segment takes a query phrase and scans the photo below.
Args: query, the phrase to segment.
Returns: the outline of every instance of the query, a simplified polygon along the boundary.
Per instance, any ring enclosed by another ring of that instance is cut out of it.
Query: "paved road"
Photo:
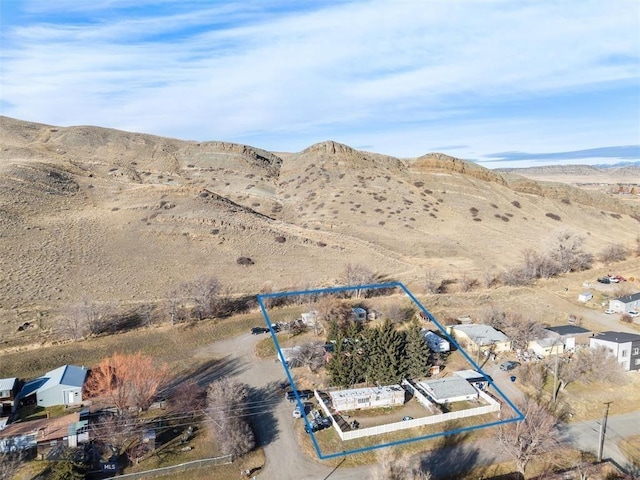
[[[619,465],[623,467],[630,467],[630,462],[620,449],[617,443],[622,439],[634,435],[640,434],[640,411],[608,417],[603,453],[603,457],[612,459]],[[590,420],[588,421],[577,422],[566,425],[560,437],[562,441],[582,450],[591,452],[597,455],[601,420]]]
[[[267,458],[265,466],[258,476],[259,480],[355,480],[371,478],[375,467],[344,468],[340,466],[333,468],[320,464],[303,453],[293,431],[292,404],[285,401],[278,384],[286,378],[282,366],[273,360],[260,360],[253,354],[256,341],[266,337],[246,335],[215,343],[199,350],[196,355],[202,358],[222,359],[226,374],[232,375],[252,388],[253,400],[259,407],[259,414],[254,419],[258,443],[263,447]],[[508,461],[506,457],[486,442],[473,442],[459,443],[446,437],[439,441],[443,448],[418,456],[419,461],[436,476],[449,475],[464,471],[470,465],[487,466],[497,462]],[[616,446],[618,439],[637,434],[640,430],[640,411],[629,414],[609,417],[604,454],[605,458],[610,458],[623,466],[629,463]],[[560,435],[560,440],[583,450],[597,452],[599,421],[586,421],[567,425]],[[502,391],[513,401],[518,401],[523,395],[514,383],[509,380],[509,373],[502,372],[494,364],[486,364],[485,368]]]

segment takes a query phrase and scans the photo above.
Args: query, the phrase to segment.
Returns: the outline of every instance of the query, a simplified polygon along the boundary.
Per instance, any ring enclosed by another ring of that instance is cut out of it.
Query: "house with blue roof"
[[[70,365],[65,365],[50,371],[41,377],[25,384],[18,395],[19,403],[26,404],[35,404],[41,407],[49,407],[57,405],[62,405],[69,406],[82,404],[83,388],[88,373],[87,368]]]

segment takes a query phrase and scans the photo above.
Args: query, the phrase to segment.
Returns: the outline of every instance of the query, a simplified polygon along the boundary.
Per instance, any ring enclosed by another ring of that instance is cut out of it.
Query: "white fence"
[[[377,426],[343,432],[317,391],[316,390],[315,395],[326,415],[332,418],[332,423],[342,441],[382,434],[389,433],[396,431],[425,426],[468,417],[477,416],[500,411],[500,403],[485,393],[479,390],[478,392],[481,398],[489,404],[484,406],[472,408],[455,412],[451,412],[428,416],[405,421],[396,422]],[[415,390],[414,395],[417,393],[420,403],[423,403],[420,399],[421,393],[412,387]],[[431,403],[424,397],[424,401]]]

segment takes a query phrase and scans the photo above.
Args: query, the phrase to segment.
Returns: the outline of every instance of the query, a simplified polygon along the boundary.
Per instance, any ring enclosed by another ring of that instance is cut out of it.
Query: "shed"
[[[335,410],[340,411],[347,411],[351,410],[403,405],[405,401],[405,390],[399,385],[389,385],[391,386],[373,387],[369,387],[353,389],[332,391],[328,392]]]
[[[17,378],[4,378],[0,380],[0,415],[15,412],[16,404],[15,400],[18,392],[19,383]]]
[[[448,377],[423,381],[418,383],[432,400],[439,404],[473,400],[479,398],[478,390],[472,386],[469,382],[460,376],[455,375]]]
[[[365,309],[360,307],[355,307],[357,308],[352,308],[352,317],[355,321],[360,322],[365,322],[367,319],[367,313]]]
[[[41,407],[48,407],[58,405],[78,405],[82,403],[82,390],[87,374],[87,368],[70,365],[65,365],[48,372],[43,376],[25,384],[18,395],[20,402],[28,404],[36,404]]]
[[[591,292],[587,291],[583,292],[578,295],[578,300],[581,302],[585,303],[589,301],[593,298],[593,294]]]

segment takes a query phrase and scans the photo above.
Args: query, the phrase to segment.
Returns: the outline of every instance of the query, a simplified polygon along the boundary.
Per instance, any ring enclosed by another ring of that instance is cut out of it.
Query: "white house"
[[[405,400],[405,390],[399,385],[389,385],[391,386],[373,387],[369,387],[353,389],[332,391],[328,392],[335,410],[340,411],[393,406],[400,406],[404,404]]]
[[[561,325],[563,326],[550,327],[544,328],[542,336],[529,342],[528,347],[531,350],[537,355],[542,356],[546,356],[567,351],[574,351],[577,345],[587,345],[589,341],[590,330],[574,325]]]
[[[640,370],[640,335],[636,334],[621,332],[607,331],[596,335],[590,339],[590,348],[594,348],[603,347],[607,348],[625,370],[630,371],[635,371]]]
[[[489,382],[493,380],[489,375],[481,373],[475,370],[469,369],[462,370],[456,371],[455,370],[454,375],[458,376],[464,379],[472,385],[477,388],[481,390],[485,390],[488,386]]]
[[[433,332],[423,329],[422,331],[425,342],[431,351],[439,353],[444,352],[448,352],[450,349],[450,344],[447,340]]]
[[[450,403],[462,401],[467,401],[477,399],[479,395],[477,390],[464,378],[457,375],[448,377],[418,382],[418,384],[432,400],[439,404]]]
[[[616,312],[622,313],[626,313],[630,311],[640,311],[640,291],[630,295],[623,296],[609,301],[609,308]]]
[[[583,292],[578,295],[578,301],[585,303],[589,301],[593,298],[593,294],[591,292],[587,291]]]

